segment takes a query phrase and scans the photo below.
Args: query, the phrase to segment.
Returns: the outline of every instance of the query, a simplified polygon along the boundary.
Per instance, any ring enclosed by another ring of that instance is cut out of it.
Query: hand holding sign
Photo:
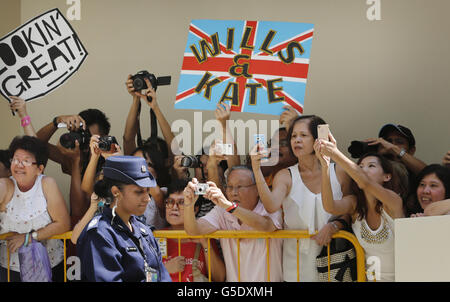
[[[13,112],[17,112],[18,113],[20,118],[22,118],[28,115],[26,109],[26,103],[22,98],[14,96],[10,96],[10,99],[13,101],[10,103],[10,107]]]

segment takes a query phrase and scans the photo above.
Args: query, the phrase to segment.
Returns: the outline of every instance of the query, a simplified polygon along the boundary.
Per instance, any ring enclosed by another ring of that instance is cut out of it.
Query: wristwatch
[[[32,239],[36,241],[38,241],[37,237],[38,239],[38,233],[35,231],[31,233]]]
[[[406,154],[406,150],[402,148],[399,153],[398,156],[400,158],[401,158]]]

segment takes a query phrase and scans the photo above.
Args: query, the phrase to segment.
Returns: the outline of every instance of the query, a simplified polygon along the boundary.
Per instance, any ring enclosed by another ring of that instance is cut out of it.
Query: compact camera
[[[113,144],[118,144],[116,138],[113,136],[103,136],[105,137],[100,137],[98,142],[98,146],[100,150],[108,152],[115,152],[116,150],[115,145]]]
[[[206,190],[208,189],[209,185],[205,183],[201,183],[197,184],[195,191],[195,195],[202,195],[206,194]]]
[[[144,70],[139,72],[131,77],[131,79],[133,82],[133,86],[135,91],[140,91],[148,88],[147,84],[145,80],[146,79],[148,79],[152,86],[155,91],[156,91],[157,87],[163,85],[170,85],[171,81],[171,76],[157,77],[153,74],[148,72],[149,71]],[[151,97],[147,97],[148,101],[151,101]]]

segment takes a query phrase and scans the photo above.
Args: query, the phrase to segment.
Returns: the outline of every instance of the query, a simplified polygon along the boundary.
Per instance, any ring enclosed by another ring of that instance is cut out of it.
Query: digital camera
[[[193,168],[197,168],[201,167],[202,164],[200,159],[200,155],[193,156],[191,155],[185,155],[181,160],[181,165],[182,167]]]
[[[205,183],[201,183],[197,184],[195,191],[195,195],[202,195],[206,194],[206,190],[208,189],[209,185]]]
[[[80,146],[80,150],[83,150],[89,147],[90,136],[89,132],[84,130],[81,128],[76,131],[72,131],[61,135],[60,139],[60,143],[64,148],[69,149],[74,149],[75,147],[75,141],[78,141]]]
[[[157,77],[153,74],[148,72],[148,71],[144,70],[137,73],[131,77],[132,83],[133,81],[133,86],[135,91],[140,91],[149,87],[144,79],[148,79],[152,86],[155,91],[156,91],[158,86],[163,85],[170,85],[171,81],[171,76]],[[148,97],[148,100],[151,101],[151,97]]]
[[[114,144],[118,144],[116,138],[113,136],[103,136],[105,137],[100,137],[98,142],[98,146],[100,150],[110,152],[115,152],[116,150]]]

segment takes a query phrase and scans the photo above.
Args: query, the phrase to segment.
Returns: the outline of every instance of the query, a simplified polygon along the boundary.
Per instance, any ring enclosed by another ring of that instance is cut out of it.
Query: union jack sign
[[[313,31],[313,24],[284,22],[220,20],[193,20],[190,25],[188,36],[175,103],[175,109],[215,110],[217,102],[229,102],[232,111],[280,115],[283,111],[282,107],[287,104],[292,106],[302,114],[305,93]]]

